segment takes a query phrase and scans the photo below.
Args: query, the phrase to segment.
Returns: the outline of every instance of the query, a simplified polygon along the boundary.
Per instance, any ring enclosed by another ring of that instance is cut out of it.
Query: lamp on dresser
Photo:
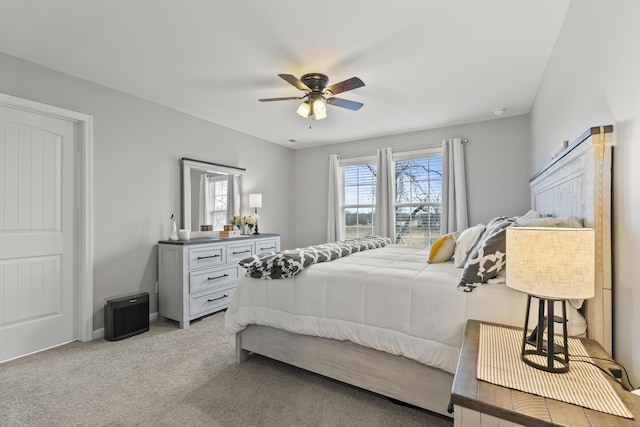
[[[254,193],[256,194],[249,194],[249,207],[255,208],[255,213],[257,217],[258,212],[258,208],[262,208],[262,194],[258,193]],[[258,224],[259,220],[256,220],[255,226],[255,230],[253,234],[260,234],[258,230]]]
[[[506,231],[506,286],[528,294],[521,355],[521,360],[530,366],[552,373],[560,373],[569,371],[566,306],[567,300],[592,298],[594,294],[595,266],[594,230],[589,228],[509,227]],[[528,329],[532,298],[538,300],[538,324],[529,335]],[[562,316],[556,316],[554,311],[555,302],[560,302],[562,309]],[[562,334],[556,338],[554,326],[557,322],[562,324]]]

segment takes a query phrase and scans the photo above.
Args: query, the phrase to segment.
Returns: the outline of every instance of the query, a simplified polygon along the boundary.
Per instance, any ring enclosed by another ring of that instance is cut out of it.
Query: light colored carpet
[[[11,426],[245,426],[452,426],[452,421],[422,410],[397,405],[381,396],[256,355],[241,365],[235,365],[234,339],[226,335],[223,328],[224,313],[218,313],[193,323],[188,330],[180,330],[173,321],[152,322],[150,331],[121,341],[111,342],[100,340],[87,343],[77,342],[5,363],[0,365],[0,426]]]

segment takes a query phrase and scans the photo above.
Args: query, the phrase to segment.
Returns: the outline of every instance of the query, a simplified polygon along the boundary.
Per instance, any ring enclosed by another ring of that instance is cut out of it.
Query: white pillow
[[[454,254],[454,266],[460,268],[464,267],[469,254],[482,235],[485,229],[485,224],[478,224],[478,225],[468,228],[461,232],[457,239]]]

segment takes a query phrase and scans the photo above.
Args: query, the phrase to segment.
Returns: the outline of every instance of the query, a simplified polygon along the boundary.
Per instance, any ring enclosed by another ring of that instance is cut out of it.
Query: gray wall
[[[567,16],[531,113],[532,147],[532,160],[529,167],[532,171],[548,161],[550,152],[563,140],[573,140],[590,127],[608,124],[614,124],[613,252],[614,259],[614,357],[627,367],[636,387],[640,380],[640,343],[638,332],[640,321],[640,289],[635,265],[640,253],[640,192],[637,184],[640,180],[640,168],[636,162],[640,160],[640,56],[638,52],[640,3],[626,0],[582,0],[571,2]]]
[[[157,311],[155,284],[157,277],[157,241],[168,237],[171,213],[180,217],[180,188],[179,159],[185,157],[247,168],[243,183],[245,193],[262,192],[264,207],[260,209],[260,231],[282,233],[282,248],[294,246],[294,238],[288,218],[294,209],[293,189],[294,151],[163,107],[152,103],[4,55],[0,53],[0,92],[11,95],[92,115],[94,120],[94,330],[102,328],[104,299],[116,295],[137,291],[148,291],[151,297],[151,312]]]
[[[485,222],[497,215],[516,215],[524,213],[530,205],[529,188],[529,117],[526,115],[475,123],[332,145],[296,150],[295,154],[296,228],[296,246],[304,246],[326,242],[328,179],[328,159],[330,154],[338,154],[344,157],[375,154],[377,148],[391,147],[396,149],[425,147],[439,144],[445,138],[458,137],[470,139],[465,146],[470,224]]]

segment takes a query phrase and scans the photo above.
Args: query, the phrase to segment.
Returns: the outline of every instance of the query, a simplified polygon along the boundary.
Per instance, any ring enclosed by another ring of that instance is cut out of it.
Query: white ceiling
[[[409,0],[385,1],[327,0],[316,3],[288,0],[179,0],[0,0],[0,51],[74,76],[112,88],[275,143],[294,148],[373,137],[491,119],[495,108],[506,108],[505,116],[528,114],[571,0]],[[297,96],[303,94],[276,75],[281,73],[299,76],[313,71],[329,75],[330,85],[357,75],[367,85],[337,96],[364,103],[364,107],[356,112],[329,105],[327,119],[316,122],[296,116],[297,101],[261,103],[258,98]]]

